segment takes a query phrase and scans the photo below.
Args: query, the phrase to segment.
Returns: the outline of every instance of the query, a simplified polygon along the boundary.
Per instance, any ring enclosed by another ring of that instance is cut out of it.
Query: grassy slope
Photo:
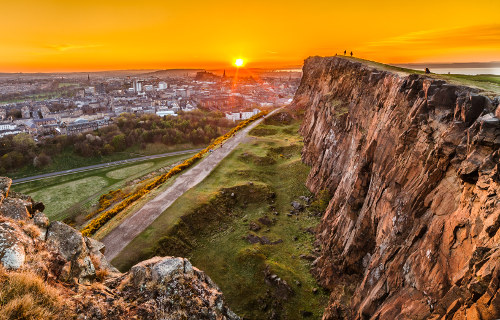
[[[101,240],[112,230],[116,227],[127,217],[143,207],[145,204],[153,199],[158,195],[164,191],[173,184],[178,176],[176,175],[167,180],[165,183],[150,192],[119,213],[103,226],[92,236],[94,239]]]
[[[62,171],[86,166],[139,157],[183,150],[206,147],[203,145],[198,145],[186,144],[171,146],[163,145],[165,144],[147,144],[145,149],[141,149],[137,147],[130,148],[123,152],[115,153],[109,156],[91,157],[84,157],[77,155],[70,149],[64,151],[60,154],[52,158],[52,164],[40,169],[36,168],[31,165],[26,166],[14,172],[8,173],[6,175],[13,179],[37,175],[52,172]]]
[[[123,187],[127,181],[133,180],[159,168],[170,165],[178,161],[187,158],[193,154],[185,154],[171,157],[155,159],[136,163],[95,170],[63,176],[45,179],[12,186],[13,190],[31,195],[35,200],[43,202],[46,206],[45,212],[51,220],[63,220],[71,213],[69,209],[78,205],[84,208],[89,208],[91,204],[95,203],[101,194]]]
[[[124,271],[135,263],[151,256],[159,240],[170,233],[179,221],[180,217],[200,209],[207,209],[216,197],[220,197],[222,188],[241,188],[251,181],[257,186],[264,186],[276,193],[274,206],[280,214],[276,216],[270,213],[270,203],[263,194],[261,201],[245,201],[231,206],[230,222],[220,221],[214,225],[202,225],[206,220],[200,219],[200,232],[192,232],[188,236],[193,248],[187,254],[194,265],[203,270],[221,287],[231,308],[240,315],[250,319],[264,319],[270,316],[271,309],[280,310],[283,316],[289,319],[302,319],[300,311],[305,310],[313,312],[312,319],[320,319],[328,296],[321,292],[315,295],[311,291],[317,285],[309,273],[310,263],[298,258],[302,254],[308,254],[312,249],[313,236],[304,231],[310,227],[314,227],[320,219],[305,212],[289,218],[287,214],[291,208],[290,203],[301,195],[310,195],[304,184],[309,170],[300,160],[301,138],[297,133],[298,123],[287,126],[261,125],[254,130],[268,131],[271,135],[249,138],[248,142],[241,145],[225,159],[221,163],[205,180],[182,196],[124,250],[112,263]],[[242,238],[250,233],[248,224],[264,216],[277,219],[276,223],[269,227],[265,226],[254,234],[267,237],[273,241],[281,239],[283,243],[272,245],[251,244]],[[288,283],[295,293],[284,302],[276,297],[273,286],[265,281],[264,274],[266,267]],[[285,150],[276,149],[270,153],[270,149],[293,145],[293,147]],[[275,305],[271,308],[272,303],[282,304],[282,307]],[[276,163],[272,163],[269,158],[275,159]],[[216,209],[213,215],[220,214]]]
[[[433,78],[445,80],[451,83],[459,85],[463,85],[477,88],[482,91],[500,94],[500,75],[473,75],[451,74],[436,74],[432,73],[425,75]],[[376,62],[357,58],[341,57],[342,58],[357,61],[382,70],[389,71],[404,75],[412,73],[421,74],[425,74],[423,71],[410,69],[388,65]]]

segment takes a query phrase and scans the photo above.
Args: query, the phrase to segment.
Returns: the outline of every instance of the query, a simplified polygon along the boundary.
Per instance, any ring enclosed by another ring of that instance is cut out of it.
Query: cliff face
[[[122,274],[108,263],[103,254],[105,248],[103,244],[90,238],[84,237],[80,232],[61,222],[50,222],[44,214],[39,211],[44,209],[43,204],[35,202],[28,196],[10,192],[11,179],[0,177],[0,319],[195,319],[241,319],[226,307],[222,293],[215,283],[204,273],[192,266],[188,259],[172,257],[156,257],[142,262],[132,267],[129,272]]]
[[[481,95],[477,89],[454,85],[421,75],[408,75],[380,70],[349,59],[312,57],[305,61],[303,77],[292,106],[305,109],[305,119],[301,128],[304,139],[303,161],[312,166],[307,185],[314,193],[327,188],[333,196],[317,230],[317,238],[321,248],[321,255],[313,264],[313,271],[323,286],[332,290],[331,300],[323,318],[394,319],[491,319],[500,318],[500,231],[500,114],[499,99]]]

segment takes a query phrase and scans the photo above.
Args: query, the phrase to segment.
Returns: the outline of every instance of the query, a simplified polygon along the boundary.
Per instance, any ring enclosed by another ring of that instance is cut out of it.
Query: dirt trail
[[[171,186],[147,203],[140,209],[131,215],[124,219],[124,221],[105,236],[102,240],[106,247],[105,255],[110,262],[114,258],[137,236],[145,229],[184,193],[205,179],[214,168],[232,151],[245,139],[249,131],[259,124],[264,119],[259,119],[240,131],[233,137],[224,142],[223,147],[217,149],[212,153],[203,159],[195,166],[179,176]],[[277,109],[266,116],[270,115],[280,109]]]

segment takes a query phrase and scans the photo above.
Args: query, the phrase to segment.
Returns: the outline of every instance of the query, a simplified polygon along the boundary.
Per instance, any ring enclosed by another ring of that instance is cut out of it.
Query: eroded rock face
[[[500,251],[500,122],[498,118],[498,98],[482,95],[478,90],[450,84],[420,75],[401,75],[376,69],[347,59],[314,57],[306,60],[303,78],[292,107],[307,109],[301,130],[304,140],[303,160],[312,167],[306,184],[314,193],[327,188],[334,195],[317,231],[318,243],[322,245],[321,255],[314,263],[314,272],[323,286],[332,289],[331,302],[325,313],[325,319],[422,319],[426,318],[471,319],[473,313],[478,315],[475,319],[500,319],[499,289]],[[357,282],[349,305],[339,298],[336,285]]]
[[[132,267],[130,271],[119,284],[126,299],[134,299],[139,307],[137,311],[139,316],[154,319],[182,319],[186,318],[201,319],[241,319],[226,307],[222,293],[215,283],[201,271],[191,265],[188,259],[172,257],[155,257],[144,261]],[[186,297],[194,297],[194,299],[186,299]],[[186,302],[187,306],[180,302]]]
[[[10,178],[4,177],[0,177],[0,199],[4,200],[3,199],[8,196],[11,184],[12,184],[12,180]]]
[[[57,287],[68,308],[73,314],[69,314],[64,319],[182,319],[210,319],[225,320],[240,319],[226,305],[221,291],[206,274],[192,266],[188,259],[171,257],[156,257],[138,264],[132,268],[130,272],[122,274],[107,261],[104,255],[105,246],[96,240],[82,236],[80,232],[65,224],[57,221],[50,223],[46,216],[38,210],[41,206],[31,206],[33,212],[17,216],[0,214],[0,265],[9,272],[21,271],[30,272],[47,282]],[[30,197],[10,192],[3,202],[14,201],[23,201],[29,204],[35,203]]]
[[[22,199],[8,197],[4,199],[0,205],[0,215],[11,218],[17,220],[25,220],[29,218],[30,214],[27,208],[30,204],[30,203]]]

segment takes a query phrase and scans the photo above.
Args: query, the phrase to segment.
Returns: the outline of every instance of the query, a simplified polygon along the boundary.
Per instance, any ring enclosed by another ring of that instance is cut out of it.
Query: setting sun
[[[235,60],[235,64],[238,68],[239,67],[243,66],[244,62],[244,60],[240,58]]]

